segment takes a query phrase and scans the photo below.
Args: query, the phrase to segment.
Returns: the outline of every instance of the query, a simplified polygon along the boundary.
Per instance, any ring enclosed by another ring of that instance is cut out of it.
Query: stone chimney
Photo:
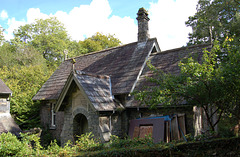
[[[148,21],[151,19],[148,18],[148,14],[147,12],[144,8],[140,8],[137,14],[139,16],[136,18],[138,21],[138,42],[140,42],[147,41],[150,36],[149,33],[148,25]]]

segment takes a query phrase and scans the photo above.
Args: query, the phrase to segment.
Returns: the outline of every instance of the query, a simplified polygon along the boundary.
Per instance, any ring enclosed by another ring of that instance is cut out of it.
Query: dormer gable
[[[79,97],[83,100],[85,100],[85,103],[83,107],[86,108],[91,107],[93,110],[98,111],[113,111],[116,107],[117,109],[117,103],[113,101],[113,96],[111,90],[111,81],[109,76],[103,75],[98,75],[82,72],[84,71],[73,71],[69,76],[57,102],[55,109],[56,112],[60,110],[63,101],[69,91],[71,92],[72,88],[73,88],[72,83],[76,84],[77,88],[77,92],[73,93],[73,97],[75,95]],[[73,102],[76,100],[72,100],[72,105],[76,105],[77,102]]]

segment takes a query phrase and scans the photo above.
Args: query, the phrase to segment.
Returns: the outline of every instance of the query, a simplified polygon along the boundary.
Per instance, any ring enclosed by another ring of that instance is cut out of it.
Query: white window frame
[[[54,111],[55,104],[53,103],[51,103],[51,128],[55,128],[56,126],[56,113]]]

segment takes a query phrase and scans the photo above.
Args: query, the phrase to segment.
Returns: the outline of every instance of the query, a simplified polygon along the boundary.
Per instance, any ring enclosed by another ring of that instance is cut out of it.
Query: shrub
[[[14,135],[8,132],[9,133],[4,133],[0,135],[0,156],[18,156],[33,155],[40,154],[41,145],[40,145],[39,141],[39,137],[36,135],[29,135],[21,134],[21,140],[20,140]],[[33,144],[35,147],[35,149],[33,149]]]
[[[121,139],[118,137],[114,135],[112,137],[111,135],[111,140],[110,147],[115,148],[131,147],[134,147],[143,145],[148,146],[152,146],[154,144],[153,141],[152,137],[149,136],[145,136],[145,138],[138,138],[130,139],[128,136],[127,138]]]
[[[93,134],[91,132],[89,133],[83,134],[80,136],[79,136],[77,141],[76,142],[75,146],[77,147],[77,151],[81,151],[94,150],[99,150],[103,148],[103,144],[101,143],[99,139],[94,138]]]
[[[49,130],[50,129],[43,129],[41,135],[40,139],[41,137],[41,145],[45,148],[47,148],[50,144],[51,146],[51,144],[54,140],[53,136],[52,135]],[[59,144],[59,141],[56,142]]]
[[[16,136],[10,133],[2,133],[0,136],[0,156],[11,156],[15,155],[19,152],[21,151],[22,147],[23,144],[18,140]]]

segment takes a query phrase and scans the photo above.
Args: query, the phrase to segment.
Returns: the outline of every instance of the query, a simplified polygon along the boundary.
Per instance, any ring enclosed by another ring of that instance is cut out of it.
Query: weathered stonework
[[[10,113],[10,102],[8,98],[0,98],[0,113]]]
[[[61,143],[62,145],[68,141],[68,140],[72,140],[70,141],[74,142],[74,136],[75,138],[74,131],[74,118],[79,114],[84,116],[87,120],[88,129],[85,131],[90,132],[92,132],[96,139],[100,137],[99,130],[100,130],[99,125],[99,120],[98,122],[99,117],[98,112],[93,109],[88,101],[83,95],[78,88],[77,90],[76,88],[75,92],[72,93],[69,98],[68,105],[65,106],[64,111],[64,123],[63,128],[61,134]]]
[[[122,121],[120,113],[115,114],[117,115],[112,116],[112,121],[111,119],[112,125],[111,123],[112,127],[112,128],[111,132],[113,136],[114,135],[121,136],[123,133],[121,127],[122,122],[120,121]]]
[[[148,18],[148,14],[146,10],[144,8],[140,8],[137,14],[139,16],[137,17],[138,23],[138,41],[140,42],[147,41],[150,37],[149,33],[148,22],[150,19]]]
[[[51,126],[51,107],[49,102],[45,102],[47,103],[43,103],[40,111],[40,115],[41,125],[45,128],[43,129],[47,129],[52,136],[54,138],[58,140],[59,142],[60,140],[60,135],[62,131],[62,128],[64,120],[64,112],[61,111],[56,113],[56,126],[54,127]]]

